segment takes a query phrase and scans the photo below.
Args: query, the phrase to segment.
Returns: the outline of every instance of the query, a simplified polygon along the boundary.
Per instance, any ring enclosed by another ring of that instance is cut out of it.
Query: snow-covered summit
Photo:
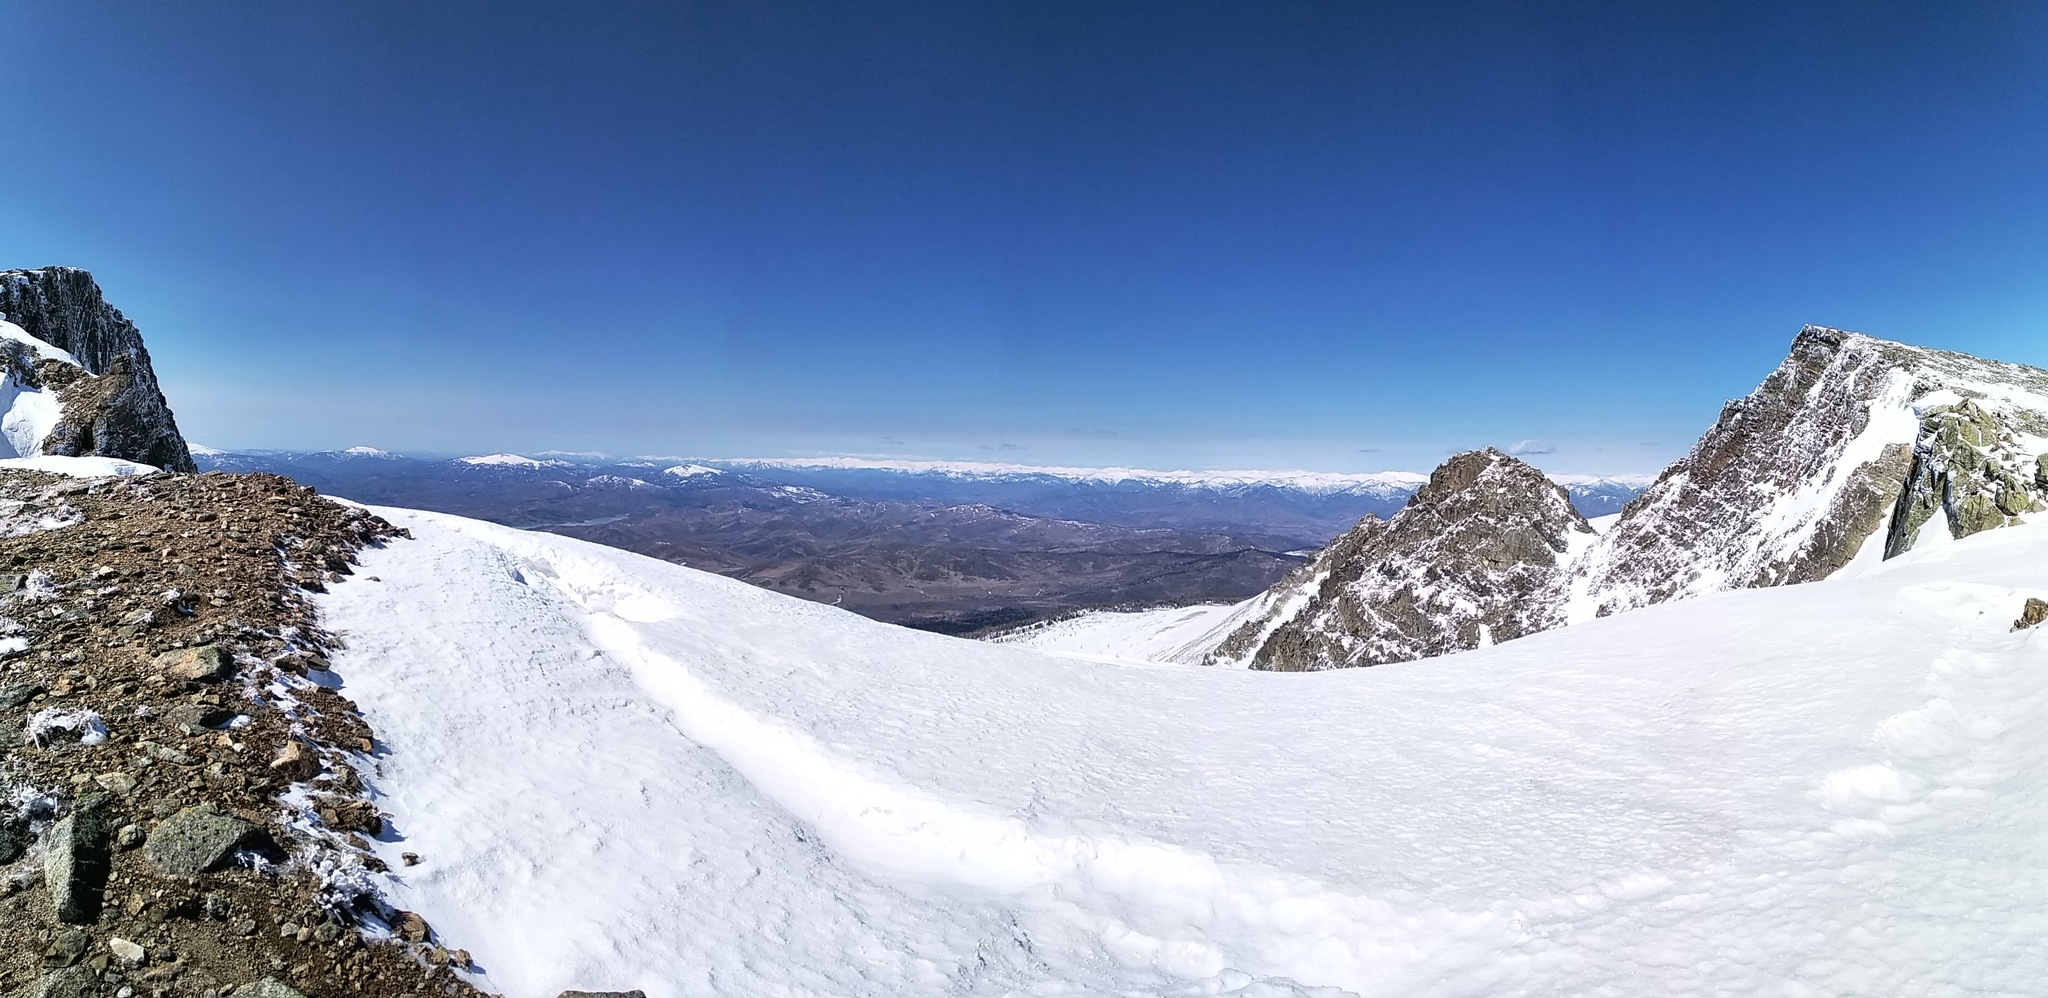
[[[395,457],[390,451],[368,446],[358,445],[346,448],[340,452],[341,456],[352,458],[362,458],[387,459]]]

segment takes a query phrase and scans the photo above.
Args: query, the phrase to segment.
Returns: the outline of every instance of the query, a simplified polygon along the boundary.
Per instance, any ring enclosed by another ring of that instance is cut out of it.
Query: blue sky
[[[1806,321],[2048,366],[2048,7],[2034,3],[1409,4],[1383,3],[80,4],[31,1],[1,6],[0,266],[87,266],[144,331],[187,436],[226,447],[378,446],[428,452],[564,449],[723,455],[855,453],[1039,463],[1423,470],[1456,449],[1529,441],[1554,472],[1650,472],[1683,451],[1729,399],[1760,381]]]

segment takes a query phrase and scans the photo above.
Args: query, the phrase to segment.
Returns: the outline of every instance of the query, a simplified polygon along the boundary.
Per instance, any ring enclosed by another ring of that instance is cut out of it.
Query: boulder
[[[22,706],[44,691],[44,687],[37,683],[23,683],[0,687],[0,708],[12,708]]]
[[[208,805],[198,805],[183,809],[161,823],[149,834],[144,853],[151,863],[161,871],[174,876],[191,877],[220,868],[231,861],[237,849],[258,843],[263,833],[260,827],[235,817],[223,814]]]
[[[109,827],[104,813],[106,797],[94,797],[80,803],[69,815],[52,827],[44,863],[45,880],[50,892],[54,912],[60,921],[76,924],[90,924],[98,920],[110,868]]]
[[[292,782],[302,782],[314,779],[323,771],[323,766],[316,751],[296,739],[288,739],[279,753],[268,766],[272,771]]]
[[[0,865],[10,864],[20,859],[25,853],[29,844],[32,840],[25,822],[0,822]]]
[[[84,930],[68,929],[59,932],[43,954],[43,963],[46,968],[59,969],[76,965],[84,959],[91,946],[91,937]]]
[[[2021,616],[2015,621],[2012,630],[2028,629],[2048,619],[2048,603],[2039,598],[2030,598],[2025,602]]]
[[[191,648],[175,649],[158,655],[155,660],[156,667],[170,677],[189,681],[214,682],[222,680],[233,674],[234,665],[232,655],[215,643]]]
[[[422,916],[410,911],[400,911],[392,921],[391,926],[395,934],[407,942],[418,943],[428,941],[432,931]]]
[[[72,967],[47,974],[40,983],[34,994],[39,998],[84,998],[97,992],[94,974],[85,967]]]
[[[123,968],[134,968],[143,966],[147,961],[147,953],[144,947],[131,941],[117,937],[109,940],[107,949]]]
[[[233,998],[307,998],[302,993],[274,978],[265,978],[260,981],[231,990]]]

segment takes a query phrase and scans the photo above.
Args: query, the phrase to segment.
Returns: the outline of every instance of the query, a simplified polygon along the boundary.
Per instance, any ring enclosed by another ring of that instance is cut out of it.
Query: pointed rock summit
[[[1528,464],[1491,448],[1457,455],[1435,470],[1407,505],[1386,522],[1370,516],[1256,601],[1246,619],[1208,656],[1208,662],[1280,671],[1301,671],[1402,661],[1469,649],[1553,627],[1564,622],[1561,594],[1571,556],[1591,544],[1595,534],[1561,487]]]
[[[0,271],[0,398],[6,399],[3,457],[50,455],[115,457],[177,471],[197,470],[161,390],[139,331],[120,311],[107,302],[90,273],[76,268],[50,267],[41,269]]]

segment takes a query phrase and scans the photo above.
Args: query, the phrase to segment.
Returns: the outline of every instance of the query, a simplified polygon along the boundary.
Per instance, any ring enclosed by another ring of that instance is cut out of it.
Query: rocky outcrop
[[[1534,468],[1495,449],[1459,454],[1437,469],[1406,507],[1385,522],[1369,517],[1289,577],[1207,657],[1210,664],[1238,664],[1278,671],[1303,671],[1409,660],[1478,647],[1562,624],[1565,572],[1572,554],[1591,543],[1595,535],[1563,489]]]
[[[36,445],[36,452],[70,456],[97,455],[126,459],[176,471],[197,470],[162,393],[139,331],[120,311],[107,302],[90,273],[75,268],[51,267],[32,270],[0,271],[0,316],[43,344],[69,355],[69,361],[11,339],[0,352],[0,366],[14,388],[54,392],[59,406],[56,422]]]
[[[2048,371],[1885,341],[1839,330],[1809,326],[1800,332],[1786,360],[1749,396],[1729,403],[1701,441],[1633,502],[1578,567],[1574,586],[1582,612],[1600,615],[1719,590],[1792,584],[1827,578],[1875,542],[1884,545],[1874,556],[1898,554],[1937,507],[1948,511],[1957,534],[1977,529],[2010,521],[2000,504],[2017,509],[2032,501],[2016,487],[2035,465],[2013,433],[2048,434]]]
[[[2040,480],[2047,454],[2038,457],[2024,452],[2014,431],[2000,417],[1967,398],[1953,405],[1937,405],[1924,410],[1909,477],[1892,511],[1885,553],[1887,559],[1910,549],[1930,519],[1940,512],[1950,536],[1958,538],[2015,522],[2021,514],[2042,510],[2048,485]]]

